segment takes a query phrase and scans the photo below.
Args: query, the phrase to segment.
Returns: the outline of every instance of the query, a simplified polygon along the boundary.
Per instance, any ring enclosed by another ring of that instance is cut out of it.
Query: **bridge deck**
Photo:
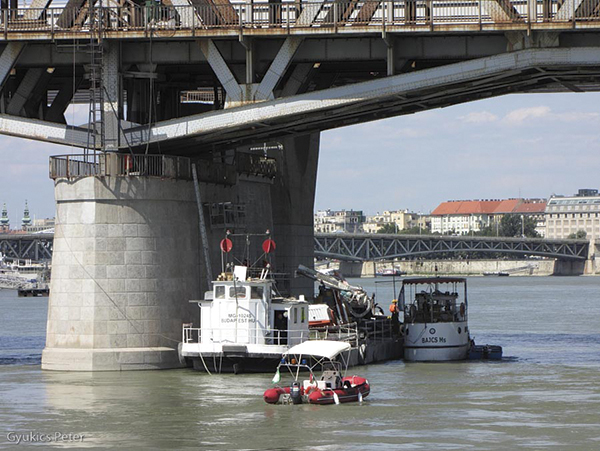
[[[101,30],[103,38],[112,39],[146,39],[150,36],[160,39],[237,36],[241,34],[257,36],[285,35],[372,34],[386,32],[398,33],[411,32],[477,32],[488,31],[596,29],[600,27],[599,0],[573,0],[566,2],[554,0],[514,0],[510,1],[480,0],[441,1],[431,0],[403,0],[326,2],[322,1],[269,3],[262,2],[191,5],[186,0],[172,4],[150,7],[129,5],[120,7],[63,7],[3,9],[0,19],[0,41],[89,38],[91,28]],[[100,27],[89,27],[92,22]]]

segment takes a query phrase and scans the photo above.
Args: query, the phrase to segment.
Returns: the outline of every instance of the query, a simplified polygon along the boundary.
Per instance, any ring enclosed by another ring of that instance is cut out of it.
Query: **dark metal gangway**
[[[330,258],[349,261],[367,261],[400,258],[432,257],[443,254],[474,253],[500,253],[518,256],[535,256],[565,260],[587,260],[589,243],[585,240],[564,240],[520,238],[431,235],[360,234],[332,233],[328,234],[315,234],[315,257]]]

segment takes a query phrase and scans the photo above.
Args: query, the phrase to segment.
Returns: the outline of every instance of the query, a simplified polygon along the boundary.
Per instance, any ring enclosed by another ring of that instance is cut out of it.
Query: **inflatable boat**
[[[368,380],[359,376],[343,376],[348,366],[347,354],[351,348],[350,344],[345,342],[315,340],[302,343],[289,349],[283,356],[272,381],[276,386],[265,391],[263,397],[268,404],[301,404],[305,403],[321,405],[360,402],[371,392]],[[291,376],[291,383],[279,385],[282,372]],[[307,379],[299,380],[300,373],[309,375]]]

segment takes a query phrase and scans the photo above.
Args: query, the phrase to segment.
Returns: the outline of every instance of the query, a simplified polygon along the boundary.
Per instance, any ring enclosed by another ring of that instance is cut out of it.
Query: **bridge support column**
[[[314,281],[302,277],[294,278],[294,274],[299,263],[312,268],[314,264],[314,242],[313,215],[320,136],[319,132],[295,137],[286,138],[282,140],[283,148],[282,154],[278,156],[279,166],[279,171],[271,190],[273,217],[273,231],[277,244],[275,271],[288,273],[292,276],[288,287],[283,288],[294,295],[303,294],[312,298],[314,291]]]
[[[181,325],[197,317],[197,311],[187,301],[199,298],[200,269],[197,230],[198,215],[192,182],[139,177],[106,177],[102,178],[87,177],[74,180],[58,179],[55,185],[57,208],[51,288],[49,304],[46,347],[42,356],[42,368],[48,370],[92,371],[171,368],[179,366],[176,344],[181,340]]]
[[[591,239],[589,245],[588,255],[587,259],[585,263],[584,274],[587,275],[594,275],[600,273],[600,265],[596,261],[596,257],[598,253],[598,243],[595,239]]]
[[[105,144],[106,150],[118,150],[120,142],[120,128],[119,119],[121,114],[120,109],[121,100],[120,75],[119,71],[120,65],[120,49],[117,43],[104,43],[107,47],[104,57],[102,77],[103,77],[102,83],[104,88],[103,98],[104,102],[103,109],[104,116]]]

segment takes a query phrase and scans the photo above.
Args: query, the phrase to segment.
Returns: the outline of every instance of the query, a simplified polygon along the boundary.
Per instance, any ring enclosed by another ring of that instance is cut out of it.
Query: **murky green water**
[[[306,449],[506,450],[515,449],[600,450],[600,278],[469,278],[470,328],[479,343],[502,344],[506,358],[500,362],[470,362],[439,364],[406,364],[401,361],[355,368],[352,372],[368,377],[373,391],[364,403],[335,406],[270,406],[262,402],[262,393],[270,384],[271,375],[210,376],[187,370],[87,374],[41,372],[38,359],[43,345],[47,299],[18,299],[10,292],[0,292],[0,448],[11,447],[7,433],[84,434],[84,441],[37,443],[37,447],[120,447],[126,449]],[[382,304],[393,296],[391,284],[377,284],[365,279],[356,282],[376,292]]]

